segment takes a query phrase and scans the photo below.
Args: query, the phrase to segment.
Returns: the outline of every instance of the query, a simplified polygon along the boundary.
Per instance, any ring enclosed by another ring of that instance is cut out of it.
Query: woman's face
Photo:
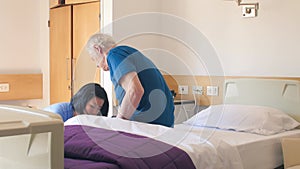
[[[90,115],[98,115],[104,103],[104,100],[100,98],[96,97],[93,97],[92,99],[88,101],[85,107],[84,113]]]

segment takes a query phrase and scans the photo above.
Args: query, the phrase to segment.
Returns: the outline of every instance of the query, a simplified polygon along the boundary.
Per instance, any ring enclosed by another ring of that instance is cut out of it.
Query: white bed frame
[[[56,114],[35,109],[9,105],[0,105],[0,169],[5,169],[62,169],[64,165],[63,159],[64,155],[63,126],[63,122],[60,116]]]
[[[273,107],[281,110],[285,112],[291,116],[295,119],[300,122],[300,81],[292,80],[267,79],[254,79],[246,78],[244,79],[229,79],[225,81],[224,86],[224,104],[238,104],[257,105]]]

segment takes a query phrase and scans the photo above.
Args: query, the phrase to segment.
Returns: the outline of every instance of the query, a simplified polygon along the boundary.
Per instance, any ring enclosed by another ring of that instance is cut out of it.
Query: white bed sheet
[[[230,145],[227,147],[232,147],[233,151],[224,150],[224,156],[231,156],[230,151],[236,156],[235,158],[242,164],[234,164],[242,169],[270,169],[275,168],[283,164],[283,160],[281,146],[281,138],[286,137],[300,137],[300,131],[298,128],[297,130],[293,130],[269,136],[266,136],[241,132],[221,130],[216,130],[212,135],[212,140],[218,138],[222,139],[221,143]],[[203,130],[199,128],[195,130]],[[230,157],[228,160],[232,160]],[[226,165],[230,166],[231,164]]]
[[[196,168],[215,169],[227,168],[234,169],[264,169],[275,168],[282,164],[282,155],[281,151],[280,138],[289,136],[290,137],[300,137],[300,130],[296,130],[270,136],[264,136],[240,132],[222,130],[218,130],[211,128],[192,127],[192,126],[181,124],[177,125],[173,128],[170,128],[158,125],[154,125],[119,119],[87,115],[80,115],[72,118],[65,122],[65,125],[85,125],[118,131],[122,131],[145,136],[156,139],[175,146],[179,147],[189,154]]]

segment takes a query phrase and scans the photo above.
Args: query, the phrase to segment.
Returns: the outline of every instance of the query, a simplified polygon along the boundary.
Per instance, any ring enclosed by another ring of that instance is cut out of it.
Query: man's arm
[[[129,72],[121,78],[119,83],[125,91],[126,92],[122,102],[121,108],[120,106],[117,117],[119,118],[126,119],[130,119],[136,109],[137,108],[144,93],[144,89],[140,81],[136,72]]]

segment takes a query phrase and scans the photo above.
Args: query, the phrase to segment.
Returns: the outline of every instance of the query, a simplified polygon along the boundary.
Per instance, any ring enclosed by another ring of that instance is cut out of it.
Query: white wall
[[[121,42],[130,44],[140,49],[149,53],[151,59],[153,59],[160,68],[172,74],[218,75],[239,76],[300,76],[300,52],[298,49],[300,42],[300,35],[298,31],[300,28],[300,10],[297,9],[300,4],[300,0],[266,0],[262,1],[248,0],[243,2],[259,2],[258,16],[254,18],[242,18],[241,8],[235,1],[215,0],[166,0],[160,1],[146,0],[142,1],[136,0],[114,0],[114,22],[122,26],[115,26],[115,31],[117,38],[121,38]],[[141,31],[139,35],[135,33]],[[121,24],[120,17],[123,23]]]
[[[122,43],[130,44],[140,48],[141,49],[155,46],[157,42],[159,37],[155,36],[150,36],[144,32],[145,27],[150,27],[154,29],[159,28],[159,21],[155,24],[149,25],[141,25],[138,19],[144,19],[144,17],[135,17],[134,15],[138,14],[140,15],[144,13],[153,12],[160,12],[160,8],[161,4],[160,0],[142,0],[144,1],[138,0],[113,0],[113,9],[112,13],[113,17],[113,34],[116,41]]]
[[[49,69],[48,65],[49,59],[49,36],[47,23],[49,16],[49,10],[48,1],[44,0],[17,0],[13,1],[9,0],[1,0],[2,5],[0,5],[0,22],[1,20],[0,35],[1,38],[0,43],[0,74],[12,74],[35,73],[43,73],[43,99],[13,101],[0,101],[0,103],[6,104],[25,105],[29,105],[39,107],[43,107],[49,103],[49,98],[48,94],[49,88],[48,83]]]
[[[144,14],[148,12],[163,14],[157,20],[143,21],[144,27],[156,31],[128,37],[121,41],[133,45],[146,52],[153,58],[162,69],[172,74],[207,74],[208,70],[204,61],[200,59],[196,52],[191,50],[191,46],[169,36],[155,34],[155,32],[175,32],[182,29],[189,29],[190,24],[203,35],[204,40],[207,40],[213,49],[226,75],[248,76],[300,76],[300,52],[299,48],[300,40],[300,19],[299,0],[270,0],[258,1],[260,5],[257,18],[241,18],[241,9],[234,1],[216,0],[142,0],[113,0],[113,20],[134,14]],[[43,73],[44,99],[21,101],[0,101],[0,103],[27,105],[42,107],[49,103],[49,36],[47,24],[49,16],[48,1],[44,0],[3,0],[0,9],[0,19],[1,23],[0,32],[0,73]],[[164,18],[166,13],[173,17],[178,17],[189,24],[180,25],[170,28]],[[189,39],[196,39],[190,31],[178,32]],[[125,33],[135,27],[139,20],[123,30]],[[203,50],[203,55],[210,54],[208,50]],[[173,59],[169,56],[179,56]],[[157,53],[161,54],[165,57],[160,57]],[[148,23],[157,23],[152,25]]]
[[[299,48],[300,40],[300,19],[299,0],[265,0],[261,1],[257,0],[249,0],[244,2],[259,2],[258,16],[254,18],[242,18],[241,9],[234,1],[216,0],[164,0],[162,3],[162,12],[178,16],[183,18],[189,23],[195,26],[207,39],[215,50],[223,68],[225,75],[242,76],[300,76],[300,52]],[[165,48],[170,48],[170,44],[179,43],[169,40],[164,42]],[[190,55],[185,55],[177,51],[177,54],[187,59]],[[205,72],[194,71],[198,74],[205,74]]]

